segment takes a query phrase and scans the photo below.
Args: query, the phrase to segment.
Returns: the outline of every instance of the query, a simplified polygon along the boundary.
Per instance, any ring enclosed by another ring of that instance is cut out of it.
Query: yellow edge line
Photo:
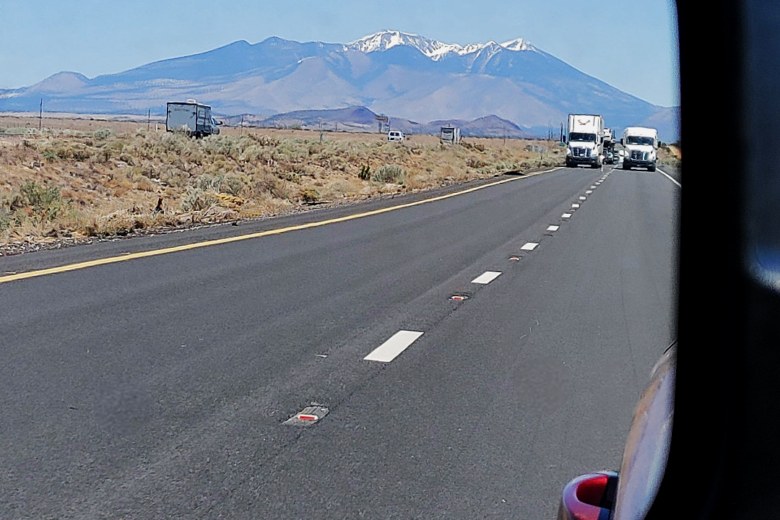
[[[506,179],[457,192],[423,200],[322,221],[275,229],[244,235],[200,242],[173,247],[127,254],[45,269],[14,274],[0,277],[0,284],[20,280],[77,270],[131,260],[190,250],[275,235],[333,224],[381,214],[424,204],[443,200],[498,185],[554,171],[560,168],[554,168],[515,178]]]

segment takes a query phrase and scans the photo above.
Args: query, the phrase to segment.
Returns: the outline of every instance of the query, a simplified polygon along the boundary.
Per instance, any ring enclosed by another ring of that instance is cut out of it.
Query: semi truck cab
[[[651,171],[655,171],[656,167],[658,142],[657,130],[653,128],[637,127],[627,127],[624,132],[621,142],[625,150],[625,155],[623,161],[623,169],[628,170],[634,167],[644,167]]]
[[[585,164],[595,168],[601,167],[603,162],[604,125],[603,118],[599,115],[569,115],[569,123],[568,142],[566,154],[566,167],[575,167],[581,164]]]

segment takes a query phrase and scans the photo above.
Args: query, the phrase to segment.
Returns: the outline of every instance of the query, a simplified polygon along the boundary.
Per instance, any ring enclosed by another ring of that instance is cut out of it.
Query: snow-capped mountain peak
[[[384,51],[397,46],[409,46],[417,48],[424,54],[430,55],[446,44],[413,34],[405,33],[398,31],[390,31],[388,30],[369,35],[346,45],[347,49],[356,50],[366,53],[380,51]]]
[[[486,43],[469,44],[464,46],[457,44],[449,44],[413,34],[387,30],[363,37],[346,45],[345,49],[354,50],[366,53],[384,51],[397,46],[412,46],[430,58],[437,61],[452,53],[462,56],[479,52],[487,48],[492,54],[502,49],[513,51],[536,51],[535,47],[526,40],[520,38],[499,44],[492,40]]]
[[[536,49],[531,43],[526,40],[522,38],[518,38],[513,40],[505,42],[500,45],[507,50],[518,51],[526,51],[528,50],[535,51]]]

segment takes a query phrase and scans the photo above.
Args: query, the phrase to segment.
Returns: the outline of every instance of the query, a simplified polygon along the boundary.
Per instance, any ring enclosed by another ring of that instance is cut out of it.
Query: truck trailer
[[[198,103],[194,100],[190,99],[185,102],[171,102],[167,103],[167,107],[166,130],[170,132],[177,131],[183,131],[195,137],[201,137],[209,135],[215,135],[220,133],[218,123],[213,118],[211,114],[211,107]]]
[[[625,150],[625,155],[623,159],[623,169],[628,170],[634,167],[644,167],[651,171],[655,171],[656,167],[658,142],[657,130],[653,128],[637,127],[626,127],[621,142]]]
[[[581,164],[585,164],[595,168],[601,167],[603,163],[603,149],[605,137],[604,121],[601,115],[590,115],[570,114],[568,128],[568,142],[566,154],[566,167],[576,167]]]

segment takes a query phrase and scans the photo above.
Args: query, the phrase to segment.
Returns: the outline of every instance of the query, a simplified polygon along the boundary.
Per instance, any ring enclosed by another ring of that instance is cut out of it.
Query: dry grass
[[[560,164],[563,154],[554,142],[546,154],[527,152],[526,147],[537,142],[495,139],[466,139],[463,146],[442,146],[435,136],[414,136],[404,143],[389,143],[379,134],[325,133],[323,143],[316,131],[242,129],[225,129],[223,135],[197,140],[170,133],[147,131],[146,123],[57,120],[57,129],[46,119],[43,133],[32,126],[34,119],[0,117],[0,243],[68,237],[124,235],[136,229],[151,229],[283,214],[313,203],[346,203],[381,194],[421,190],[517,170]]]
[[[658,148],[658,164],[665,166],[669,166],[679,170],[681,162],[681,152],[679,146],[669,145]]]

